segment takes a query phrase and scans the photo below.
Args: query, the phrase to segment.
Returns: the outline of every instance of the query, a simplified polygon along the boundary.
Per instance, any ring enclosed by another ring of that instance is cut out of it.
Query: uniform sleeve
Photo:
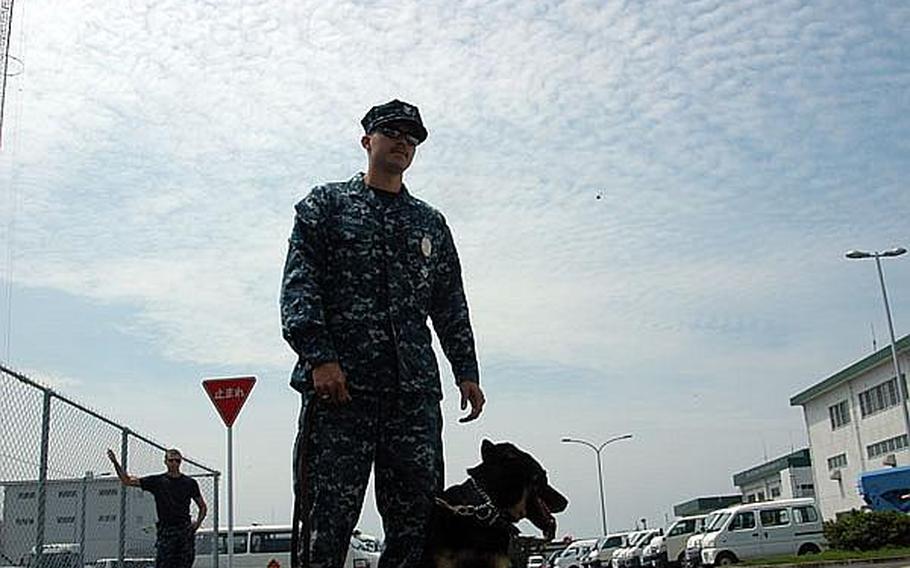
[[[198,482],[194,478],[189,478],[191,482],[190,493],[190,498],[197,498],[201,497],[201,493]]]
[[[479,376],[473,332],[470,323],[468,306],[463,287],[460,263],[451,233],[448,226],[444,224],[443,238],[440,244],[440,256],[430,304],[430,316],[444,353],[449,361],[457,384],[468,379],[479,383]]]
[[[326,270],[325,225],[325,212],[327,207],[324,188],[317,187],[303,200],[297,204],[294,225],[289,241],[289,247],[284,270],[280,299],[283,336],[300,358],[312,366],[339,360],[325,323],[323,291]]]

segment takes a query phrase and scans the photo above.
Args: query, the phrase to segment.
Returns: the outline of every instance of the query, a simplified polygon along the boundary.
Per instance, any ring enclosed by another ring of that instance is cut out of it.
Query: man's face
[[[175,452],[167,452],[165,456],[165,462],[167,469],[169,473],[178,473],[182,461],[182,457],[179,453]]]
[[[363,143],[369,152],[371,165],[397,173],[403,173],[410,165],[416,151],[416,146],[412,140],[408,140],[412,131],[408,123],[394,123],[384,124],[368,135],[363,138]]]

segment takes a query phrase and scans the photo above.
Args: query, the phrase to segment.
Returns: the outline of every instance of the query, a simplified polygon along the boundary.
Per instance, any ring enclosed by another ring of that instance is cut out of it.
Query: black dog
[[[556,521],[552,514],[566,510],[567,499],[548,484],[546,471],[532,456],[507,442],[495,444],[485,439],[481,446],[482,463],[467,470],[470,478],[463,483],[448,488],[436,502],[431,521],[424,565],[450,568],[504,568],[509,566],[509,543],[519,531],[513,524],[526,517],[550,540],[556,536]]]

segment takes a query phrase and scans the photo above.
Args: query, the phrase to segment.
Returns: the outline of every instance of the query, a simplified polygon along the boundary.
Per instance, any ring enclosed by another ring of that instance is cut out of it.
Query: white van
[[[828,545],[823,534],[823,525],[813,498],[801,498],[744,504],[728,508],[716,531],[706,535],[702,540],[701,560],[703,564],[724,566],[752,558],[788,555],[799,555],[819,553]]]
[[[586,568],[610,568],[613,552],[628,545],[628,532],[621,532],[607,535],[600,538],[595,546],[581,564]]]
[[[668,527],[666,534],[652,538],[651,542],[645,547],[642,553],[642,565],[657,568],[663,568],[668,565],[679,567],[683,565],[685,559],[686,547],[689,537],[700,531],[703,526],[706,515],[696,515],[678,519]]]
[[[582,562],[597,543],[597,539],[585,539],[573,541],[565,548],[560,555],[556,557],[553,563],[553,568],[581,568]]]
[[[233,568],[265,568],[273,558],[283,568],[290,568],[291,538],[291,525],[255,525],[234,528],[233,553]],[[343,568],[377,568],[379,556],[379,545],[375,538],[356,531],[351,538],[351,545]],[[196,534],[196,557],[193,568],[213,568],[213,529],[200,529]],[[222,528],[218,535],[219,566],[227,566],[227,530]]]
[[[648,545],[654,537],[660,535],[662,531],[658,529],[649,529],[640,531],[630,538],[627,546],[616,551],[613,556],[612,561],[613,568],[639,568],[641,565],[642,554],[644,547]]]
[[[723,523],[725,519],[724,516],[726,509],[721,509],[710,512],[703,522],[703,526],[701,530],[688,538],[686,542],[685,551],[684,568],[698,568],[701,564],[701,557],[702,541],[706,535],[717,530]]]

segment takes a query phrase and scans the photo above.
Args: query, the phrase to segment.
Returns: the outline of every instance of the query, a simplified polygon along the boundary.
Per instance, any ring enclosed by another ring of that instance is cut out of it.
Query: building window
[[[847,400],[844,400],[834,405],[828,407],[832,430],[834,430],[849,424],[851,420],[850,409]]]
[[[848,462],[846,454],[842,453],[832,457],[828,458],[828,470],[834,470],[846,467]]]
[[[15,520],[15,524],[20,526],[25,525],[33,525],[34,523],[34,519],[32,518],[16,518]]]
[[[27,499],[31,499],[35,498],[35,491],[23,491],[18,493],[17,498],[21,500]]]
[[[59,491],[58,493],[58,497],[63,498],[71,498],[76,497],[76,491],[74,490],[66,490],[64,491]]]
[[[798,489],[801,497],[811,497],[815,495],[814,486],[813,484],[799,484]]]
[[[74,524],[75,522],[75,517],[73,516],[65,516],[61,517],[57,517],[57,523],[60,524]]]
[[[101,522],[115,522],[118,516],[114,515],[102,515],[98,517],[98,521]]]
[[[770,488],[770,495],[772,499],[779,497],[781,493],[780,488],[775,486]]]
[[[867,453],[869,458],[875,458],[890,453],[906,449],[908,446],[908,439],[906,433],[898,436],[881,441],[867,446]]]
[[[99,495],[102,496],[113,496],[118,494],[118,489],[114,488],[112,489],[103,489],[99,490]]]
[[[900,395],[898,389],[898,383],[895,377],[889,380],[859,394],[860,403],[862,416],[865,417],[897,405],[900,401]]]

